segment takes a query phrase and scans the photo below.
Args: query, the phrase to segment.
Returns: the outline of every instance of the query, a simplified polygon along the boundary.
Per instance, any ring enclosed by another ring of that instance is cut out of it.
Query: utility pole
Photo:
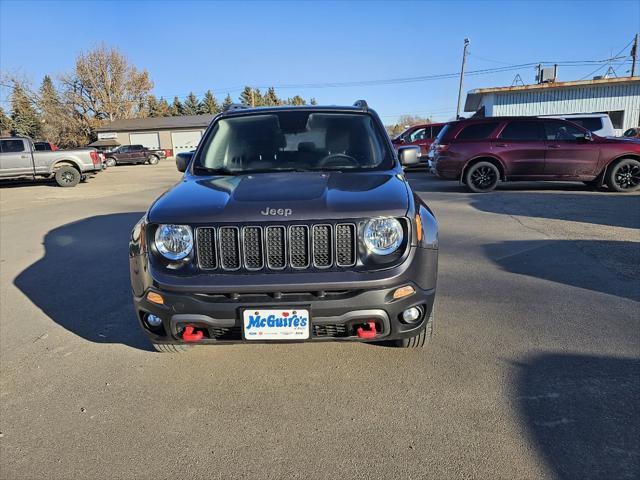
[[[635,75],[637,62],[638,60],[638,48],[639,38],[640,34],[636,33],[633,46],[631,51],[632,59],[631,76],[633,77]]]
[[[467,49],[470,42],[468,38],[464,38],[464,46],[462,62],[461,70],[460,75],[459,87],[457,107],[456,120],[460,118],[461,103],[463,86],[463,82],[466,62],[467,53]]]

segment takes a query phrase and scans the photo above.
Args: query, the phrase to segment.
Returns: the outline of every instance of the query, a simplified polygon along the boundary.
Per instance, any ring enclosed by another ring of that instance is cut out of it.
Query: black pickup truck
[[[377,114],[360,100],[352,107],[322,107],[314,106],[249,108],[234,105],[214,118],[195,152],[177,154],[176,163],[184,179],[156,200],[131,232],[129,251],[130,269],[135,312],[142,327],[158,351],[179,352],[191,345],[234,342],[349,341],[379,342],[402,347],[421,347],[431,338],[438,257],[438,225],[432,212],[412,190],[400,166],[417,164],[419,147],[400,147],[396,154]]]
[[[151,165],[158,164],[159,160],[165,158],[165,152],[162,150],[150,149],[141,145],[124,145],[105,153],[106,159],[106,165],[110,167],[121,164],[136,164],[147,163]]]

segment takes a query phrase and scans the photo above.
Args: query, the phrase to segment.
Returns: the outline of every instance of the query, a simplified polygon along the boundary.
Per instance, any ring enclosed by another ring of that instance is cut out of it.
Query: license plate
[[[243,311],[243,326],[245,340],[303,340],[309,338],[310,326],[310,317],[308,309],[299,309],[247,309]]]

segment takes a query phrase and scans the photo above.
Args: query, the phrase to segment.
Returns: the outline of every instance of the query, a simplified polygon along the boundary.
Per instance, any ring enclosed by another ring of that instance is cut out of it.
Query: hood
[[[337,219],[376,216],[405,216],[409,206],[409,193],[403,177],[393,172],[363,172],[353,173],[331,172],[275,172],[232,176],[210,176],[206,177],[188,176],[159,198],[150,208],[148,214],[149,221],[155,223],[172,223],[193,224],[227,222],[269,222],[323,219]]]

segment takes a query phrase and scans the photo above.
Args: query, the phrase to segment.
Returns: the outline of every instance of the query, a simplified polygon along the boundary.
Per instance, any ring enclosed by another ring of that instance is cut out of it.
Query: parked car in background
[[[426,165],[429,148],[445,124],[443,123],[434,123],[432,124],[423,124],[411,126],[401,134],[392,140],[393,145],[396,150],[401,146],[416,146],[420,147],[420,161],[419,165],[424,166]]]
[[[640,143],[618,138],[602,138],[573,123],[562,119],[533,117],[514,117],[508,118],[492,117],[451,122],[441,131],[431,148],[432,167],[439,177],[462,181],[472,192],[487,192],[493,190],[500,181],[533,180],[580,181],[593,186],[599,186],[604,183],[612,190],[620,192],[636,191],[640,186]]]
[[[608,114],[602,114],[594,113],[592,114],[571,114],[563,115],[543,116],[540,118],[558,118],[570,121],[601,137],[615,137],[615,130],[612,122]]]
[[[114,166],[120,164],[136,164],[147,163],[151,165],[158,164],[159,160],[165,158],[165,150],[148,149],[142,145],[123,145],[113,150],[105,152],[107,166]]]
[[[623,135],[624,138],[640,138],[640,127],[634,127],[636,128],[631,128],[625,131]]]
[[[34,149],[37,151],[54,151],[59,150],[57,146],[54,144],[50,142],[46,141],[34,141]]]
[[[99,155],[95,149],[88,150],[84,149],[47,151],[36,151],[33,141],[26,137],[1,137],[0,142],[0,178],[4,179],[25,177],[35,179],[39,177],[53,178],[60,187],[73,187],[90,175],[101,171],[102,167]]]

